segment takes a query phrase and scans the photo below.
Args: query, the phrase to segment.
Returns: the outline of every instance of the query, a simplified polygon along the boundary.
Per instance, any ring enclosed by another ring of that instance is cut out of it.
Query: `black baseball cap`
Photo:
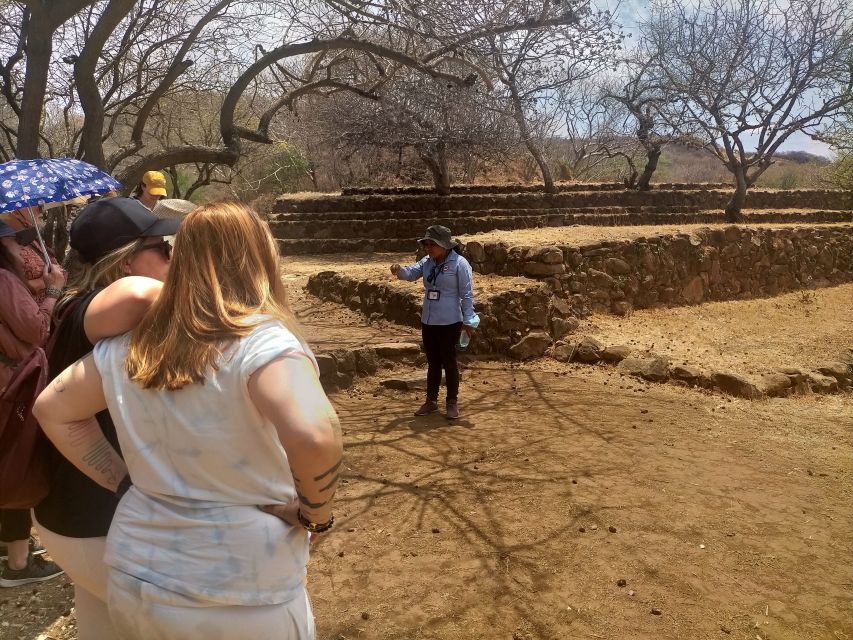
[[[181,219],[167,218],[161,219],[155,215],[138,200],[124,197],[112,197],[98,200],[84,207],[72,224],[70,230],[70,246],[78,252],[84,262],[93,263],[108,253],[138,239],[153,236],[170,236],[176,233],[180,225]]]

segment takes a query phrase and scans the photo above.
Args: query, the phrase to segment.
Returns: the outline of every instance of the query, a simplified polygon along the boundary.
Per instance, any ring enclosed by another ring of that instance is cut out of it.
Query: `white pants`
[[[226,605],[213,605],[156,586],[114,569],[109,569],[108,605],[115,629],[122,640],[198,640],[204,638],[214,638],[221,640],[313,640],[315,636],[314,620],[307,592],[303,589],[294,599],[282,604],[254,606]]]
[[[53,532],[42,526],[34,519],[40,540],[56,563],[64,570],[74,584],[74,601],[78,635],[78,640],[115,640],[118,636],[113,627],[107,609],[107,567],[103,561],[106,537],[88,538],[75,538],[63,536]]]

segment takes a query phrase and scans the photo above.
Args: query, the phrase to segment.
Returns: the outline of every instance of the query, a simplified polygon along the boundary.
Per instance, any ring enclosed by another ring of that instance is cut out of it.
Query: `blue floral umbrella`
[[[71,200],[78,197],[104,193],[121,189],[122,185],[110,175],[90,164],[79,160],[68,158],[17,160],[0,164],[0,213],[26,208],[47,203]]]
[[[0,164],[0,214],[21,209],[28,209],[34,227],[38,230],[32,207],[49,203],[72,200],[78,197],[104,193],[121,189],[122,185],[111,176],[91,164],[71,158],[16,160]],[[38,236],[46,261],[46,265],[50,263],[40,231]]]

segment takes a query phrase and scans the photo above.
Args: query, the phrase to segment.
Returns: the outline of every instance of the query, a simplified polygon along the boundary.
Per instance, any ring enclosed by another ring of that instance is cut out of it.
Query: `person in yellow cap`
[[[143,176],[142,181],[136,188],[131,196],[138,200],[148,209],[152,210],[160,199],[167,196],[166,185],[166,179],[163,173],[156,171],[147,171]]]

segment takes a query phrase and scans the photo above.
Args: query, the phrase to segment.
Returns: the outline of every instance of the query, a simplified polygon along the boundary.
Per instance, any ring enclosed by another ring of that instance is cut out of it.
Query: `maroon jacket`
[[[39,347],[32,351],[30,355],[14,369],[13,377],[0,397],[0,508],[32,508],[48,493],[47,443],[46,438],[32,413],[33,404],[47,382],[48,364],[44,350]]]

